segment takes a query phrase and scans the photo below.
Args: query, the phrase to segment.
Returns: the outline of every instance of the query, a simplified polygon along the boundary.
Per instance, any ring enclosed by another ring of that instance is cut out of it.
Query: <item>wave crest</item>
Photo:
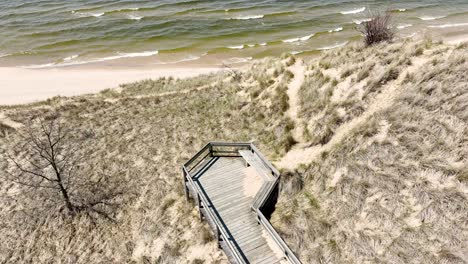
[[[80,61],[72,61],[73,59],[78,57],[78,55],[74,55],[63,59],[64,63],[55,63],[57,62],[37,65],[32,65],[22,67],[24,68],[31,69],[35,69],[55,67],[61,67],[68,66],[85,64],[101,62],[119,59],[126,58],[142,57],[146,57],[156,55],[160,52],[156,51],[144,51],[146,52],[126,53],[118,53],[118,55],[88,60]]]
[[[365,19],[353,20],[354,23],[358,25],[362,24],[362,23],[371,21],[373,19],[367,18]]]
[[[468,23],[452,23],[454,24],[450,24],[436,25],[431,25],[427,27],[434,28],[442,28],[459,27],[468,26]]]
[[[402,29],[407,28],[413,26],[412,24],[401,24],[396,27],[398,29]]]
[[[136,21],[143,19],[141,18],[145,18],[142,16],[130,15],[129,14],[128,19],[133,20],[138,20]]]
[[[355,9],[346,11],[339,12],[342,14],[345,15],[351,14],[355,14],[363,12],[366,10],[366,7],[363,7]]]
[[[447,16],[423,16],[421,17],[417,17],[420,19],[426,21],[433,20],[442,19],[440,18],[444,18]]]
[[[333,49],[345,46],[348,42],[349,41],[345,41],[345,42],[330,46],[328,46],[317,48],[317,50],[326,50]]]
[[[240,45],[236,46],[229,46],[226,48],[233,49],[244,49],[245,45]]]
[[[233,64],[244,63],[252,60],[254,58],[250,57],[241,58],[237,57],[232,57],[234,58],[231,58],[221,61],[225,64]]]
[[[245,20],[260,19],[264,18],[264,15],[252,15],[248,16],[240,16],[227,19],[229,20]]]
[[[81,12],[71,11],[72,14],[74,14],[79,17],[95,17],[97,18],[102,16],[106,13],[104,12],[97,13]]]
[[[294,38],[290,39],[282,40],[282,42],[287,43],[297,42],[300,41],[304,41],[308,40],[316,34],[312,34],[302,37]]]
[[[339,27],[328,31],[329,33],[338,32],[343,30],[343,27]]]

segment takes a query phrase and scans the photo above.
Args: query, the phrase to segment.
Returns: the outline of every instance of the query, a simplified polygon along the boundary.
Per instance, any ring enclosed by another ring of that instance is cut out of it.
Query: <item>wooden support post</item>
[[[218,226],[216,224],[216,237],[218,244],[218,248],[222,249],[221,248],[221,243],[222,239],[221,237],[221,233]]]
[[[183,170],[183,178],[184,190],[186,201],[189,201],[190,196],[189,191],[187,184],[188,181],[186,173],[184,167]]]
[[[200,198],[200,196],[197,192],[197,203],[199,210],[199,214],[200,220],[203,220],[203,215],[202,210],[203,206]]]

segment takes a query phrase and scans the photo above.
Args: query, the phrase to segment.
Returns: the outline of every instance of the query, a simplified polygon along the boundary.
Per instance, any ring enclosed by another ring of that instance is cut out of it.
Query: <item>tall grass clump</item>
[[[394,36],[394,32],[390,26],[392,18],[391,12],[387,11],[383,13],[378,12],[371,14],[371,20],[362,24],[364,25],[359,30],[364,36],[364,41],[367,46],[371,46],[371,45],[385,41],[391,41]]]

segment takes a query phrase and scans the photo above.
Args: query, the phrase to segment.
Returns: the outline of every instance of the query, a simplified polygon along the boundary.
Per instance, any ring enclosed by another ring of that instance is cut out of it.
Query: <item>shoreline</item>
[[[56,96],[74,96],[86,94],[96,93],[109,88],[116,88],[121,84],[133,82],[145,79],[156,79],[162,77],[184,78],[221,71],[224,69],[223,65],[207,62],[203,63],[197,62],[188,62],[170,65],[152,65],[142,64],[126,59],[121,59],[102,63],[57,67],[33,69],[17,67],[0,67],[0,106],[7,106],[27,104],[44,100]],[[449,45],[456,45],[463,42],[468,42],[468,34],[446,37],[434,37],[435,40],[439,38]],[[250,62],[243,62],[241,63],[232,64],[232,68],[240,68]]]
[[[121,84],[147,79],[156,79],[162,77],[186,78],[196,76],[202,74],[206,74],[223,70],[223,67],[197,67],[181,66],[179,67],[143,68],[115,67],[106,67],[100,68],[92,67],[36,69],[29,69],[9,67],[0,67],[0,101],[0,106],[6,106],[26,104],[41,101],[56,96],[74,96],[99,92],[109,88],[116,88]]]

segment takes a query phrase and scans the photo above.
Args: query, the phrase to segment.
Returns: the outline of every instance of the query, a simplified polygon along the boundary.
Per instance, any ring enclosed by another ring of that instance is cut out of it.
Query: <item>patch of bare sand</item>
[[[302,123],[298,115],[300,108],[300,104],[299,91],[304,81],[306,68],[302,60],[298,59],[295,64],[288,68],[294,75],[293,80],[288,84],[287,94],[289,98],[289,108],[286,114],[295,122],[295,127],[293,131],[292,130],[292,135],[295,140],[299,142],[303,142],[302,135],[302,130],[303,132]]]
[[[244,195],[248,196],[249,197],[253,197],[257,194],[261,187],[263,183],[263,179],[262,178],[252,166],[251,166],[244,168],[244,174],[245,172],[246,176],[243,181],[243,187]]]

